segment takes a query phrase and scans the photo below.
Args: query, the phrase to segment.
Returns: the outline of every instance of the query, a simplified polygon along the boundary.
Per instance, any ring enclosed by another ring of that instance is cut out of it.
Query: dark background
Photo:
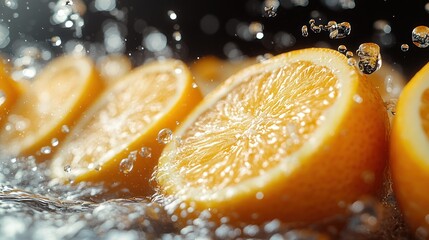
[[[266,17],[263,13],[262,1],[258,0],[236,1],[189,1],[183,0],[173,1],[159,0],[155,1],[133,0],[117,0],[117,8],[125,11],[127,18],[122,22],[128,29],[126,36],[126,53],[137,54],[143,38],[142,33],[134,28],[137,20],[144,20],[146,26],[154,27],[169,37],[168,42],[172,43],[171,35],[175,30],[173,25],[178,25],[182,36],[181,43],[183,47],[180,54],[181,58],[190,62],[199,57],[210,54],[225,58],[223,49],[226,43],[234,42],[245,55],[254,56],[268,52],[274,54],[299,48],[315,46],[328,46],[335,49],[341,44],[345,44],[349,50],[355,51],[362,42],[376,42],[381,46],[383,60],[397,66],[402,69],[408,79],[429,60],[429,48],[423,49],[414,46],[411,40],[411,33],[414,27],[421,25],[429,26],[429,11],[425,9],[426,0],[413,0],[409,1],[393,0],[354,0],[356,6],[352,9],[343,9],[339,6],[340,0],[308,0],[308,6],[294,6],[294,0],[280,0],[281,5],[278,9],[276,17]],[[51,25],[48,18],[52,15],[48,7],[49,0],[32,0],[24,1],[20,0],[18,9],[11,11],[5,7],[4,1],[0,1],[0,20],[9,21],[11,40],[23,39],[32,42],[46,43],[51,36],[56,35],[61,36],[63,42],[74,37],[70,30]],[[301,27],[308,22],[315,10],[321,18],[320,23],[326,23],[330,20],[350,22],[352,29],[351,34],[345,39],[330,40],[327,33],[315,34],[309,30],[309,36],[304,38],[301,34]],[[249,23],[255,21],[263,23],[265,36],[262,40],[256,39],[248,41],[228,33],[226,29],[227,22],[232,19]],[[108,13],[88,10],[84,16],[83,40],[91,42],[102,42],[101,26],[104,20],[113,17]],[[217,17],[219,21],[219,30],[213,34],[206,34],[201,30],[200,19],[207,14],[211,14]],[[295,45],[282,48],[275,45],[272,36],[280,30],[292,34],[296,40]],[[384,20],[388,22],[391,28],[391,32],[387,34],[376,30],[373,23],[378,20]],[[174,10],[178,17],[174,22],[168,17],[167,10]],[[9,53],[13,51],[13,43],[0,51]],[[411,46],[407,52],[402,52],[400,46],[405,43]],[[11,17],[14,12],[20,13],[18,18]],[[88,6],[94,1],[84,1]],[[57,54],[62,50],[56,48]],[[387,38],[388,44],[383,43]]]

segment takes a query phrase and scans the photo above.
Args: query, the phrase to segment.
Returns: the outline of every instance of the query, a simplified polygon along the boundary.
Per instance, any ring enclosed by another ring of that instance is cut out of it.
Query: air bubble
[[[358,66],[360,70],[361,71],[366,74],[371,74],[376,71],[381,67],[382,63],[380,51],[380,47],[377,44],[373,43],[364,43],[359,46],[359,48],[356,52],[359,57]]]
[[[173,137],[173,133],[172,130],[168,129],[169,128],[165,128],[159,131],[157,139],[158,143],[165,144],[167,144],[172,141]]]
[[[425,48],[429,46],[429,27],[425,26],[419,26],[415,28],[414,28],[412,32],[412,40],[414,44],[415,45],[420,48]]]
[[[409,50],[409,45],[407,44],[402,44],[400,48],[401,48],[401,51],[405,52]]]

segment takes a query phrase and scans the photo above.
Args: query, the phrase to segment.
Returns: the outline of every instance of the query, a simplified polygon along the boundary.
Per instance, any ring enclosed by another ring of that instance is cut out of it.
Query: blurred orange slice
[[[20,94],[20,92],[19,88],[16,83],[12,80],[8,72],[7,66],[0,58],[0,123],[4,123],[11,108],[18,98]]]
[[[429,194],[426,192],[429,186],[429,62],[408,83],[403,90],[399,98],[396,109],[396,114],[394,118],[391,139],[391,167],[393,186],[394,192],[404,215],[406,221],[413,230],[416,235],[417,239],[429,239]]]
[[[234,61],[230,60],[223,60],[218,58],[214,56],[209,55],[201,58],[197,60],[193,63],[190,66],[191,71],[195,78],[195,82],[200,89],[203,94],[206,95],[210,92],[217,86],[229,77],[245,67],[249,66],[258,62],[253,58],[242,59]]]
[[[348,65],[346,57],[336,51],[328,49],[312,48],[286,53],[239,71],[207,96],[179,127],[175,133],[182,141],[168,144],[161,155],[156,176],[161,192],[176,198],[199,210],[208,210],[216,220],[226,216],[232,221],[239,221],[260,223],[268,220],[277,219],[287,222],[309,223],[343,214],[348,204],[365,195],[376,195],[380,188],[387,155],[387,136],[388,118],[382,100],[374,86],[353,67]]]
[[[112,85],[118,80],[129,72],[132,68],[132,64],[130,60],[127,56],[119,54],[113,54],[100,58],[97,62],[97,67],[103,80],[105,80],[108,86]]]
[[[133,70],[122,78],[105,92],[84,115],[82,119],[72,131],[57,153],[53,158],[51,166],[52,177],[65,181],[104,183],[107,188],[120,189],[127,188],[132,195],[147,195],[154,192],[149,182],[161,151],[167,141],[172,141],[172,131],[186,115],[202,98],[201,93],[196,89],[192,87],[192,77],[186,65],[179,60],[165,60],[144,65]]]
[[[68,129],[72,126],[79,117],[81,113],[92,101],[102,89],[102,84],[96,71],[92,60],[84,56],[78,56],[71,55],[59,57],[48,64],[30,85],[28,90],[21,97],[9,114],[6,125],[0,134],[0,140],[1,150],[4,154],[12,156],[21,155],[39,155],[39,160],[44,160],[54,149],[67,133]]]

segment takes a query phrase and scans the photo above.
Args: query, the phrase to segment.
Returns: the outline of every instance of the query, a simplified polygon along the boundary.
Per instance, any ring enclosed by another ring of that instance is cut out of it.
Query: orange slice
[[[8,72],[6,64],[5,65],[1,59],[0,62],[0,123],[4,123],[6,119],[10,109],[16,101],[18,98],[20,94],[19,88],[16,83],[12,80]]]
[[[229,60],[223,60],[218,58],[214,56],[209,55],[199,59],[189,66],[195,78],[195,81],[198,86],[203,94],[206,95],[214,89],[218,85],[229,77],[245,67],[249,66],[257,62],[255,58],[251,58],[233,61]]]
[[[171,132],[182,119],[202,98],[201,93],[196,89],[192,87],[192,77],[185,64],[177,60],[168,60],[152,63],[136,68],[122,78],[105,92],[84,115],[82,119],[72,131],[58,152],[53,158],[51,166],[52,176],[63,181],[72,180],[76,182],[103,182],[107,188],[118,189],[127,188],[134,195],[147,195],[154,191],[149,182],[161,151],[167,141],[172,140]]]
[[[429,62],[408,83],[403,90],[399,98],[393,123],[391,139],[391,169],[393,185],[395,194],[407,222],[418,236],[418,239],[429,239],[429,194],[426,192],[429,186]]]
[[[312,48],[282,54],[256,65],[247,68],[232,76],[207,96],[180,126],[175,133],[180,142],[168,144],[161,155],[156,176],[161,193],[172,196],[200,210],[209,210],[214,218],[228,217],[231,221],[262,222],[276,218],[288,222],[309,223],[344,213],[347,205],[362,196],[376,194],[380,188],[387,152],[387,132],[388,120],[382,99],[372,84],[353,67],[349,66],[346,57],[336,51],[328,49]]]
[[[88,106],[101,90],[102,84],[99,78],[92,60],[84,56],[78,56],[71,55],[59,57],[49,63],[30,85],[28,90],[23,94],[10,113],[8,117],[6,127],[0,134],[0,144],[2,147],[3,154],[14,156],[19,155],[39,155],[38,160],[45,160],[67,133],[68,129],[73,125],[84,109]]]

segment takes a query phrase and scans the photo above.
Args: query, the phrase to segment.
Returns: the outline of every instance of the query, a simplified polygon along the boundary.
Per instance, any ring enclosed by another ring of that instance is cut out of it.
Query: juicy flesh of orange
[[[326,67],[315,65],[306,61],[299,61],[268,72],[258,72],[242,82],[216,103],[208,110],[199,116],[184,134],[175,155],[176,167],[185,182],[197,188],[201,187],[216,191],[262,174],[277,165],[285,158],[299,149],[324,120],[324,111],[334,103],[339,93],[338,80],[331,70]]]
[[[429,89],[426,89],[423,93],[421,98],[420,115],[422,122],[422,126],[427,137],[429,138]]]
[[[80,131],[76,132],[71,136],[68,148],[70,153],[64,163],[69,165],[73,168],[74,166],[83,167],[88,166],[100,159],[111,150],[130,142],[135,138],[158,117],[160,112],[165,109],[171,100],[171,96],[176,93],[176,77],[170,73],[165,72],[161,73],[151,73],[145,76],[145,80],[133,79],[136,81],[142,81],[138,84],[134,84],[130,88],[128,84],[118,83],[122,86],[117,86],[107,95],[106,99],[107,105],[99,107],[96,111],[91,113],[91,118]],[[163,90],[156,94],[151,93],[152,89],[150,86],[156,85],[162,86]]]

